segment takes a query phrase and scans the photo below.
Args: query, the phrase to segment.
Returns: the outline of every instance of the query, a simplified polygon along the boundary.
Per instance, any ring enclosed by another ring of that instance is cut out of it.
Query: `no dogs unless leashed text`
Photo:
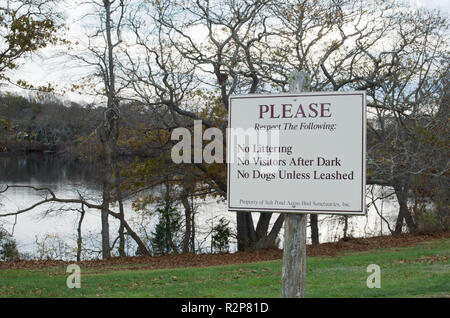
[[[348,92],[305,93],[276,95],[251,95],[231,96],[229,106],[229,134],[227,147],[228,165],[228,209],[232,211],[242,211],[353,214],[360,215],[365,213],[365,190],[366,96],[364,91]]]

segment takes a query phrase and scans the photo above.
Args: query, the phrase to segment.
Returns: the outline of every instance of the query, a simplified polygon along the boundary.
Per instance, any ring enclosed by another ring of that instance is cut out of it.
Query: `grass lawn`
[[[241,297],[246,298],[279,297],[281,285],[281,260],[256,263],[213,267],[158,270],[147,270],[136,264],[133,268],[116,266],[93,268],[81,268],[81,289],[70,289],[66,287],[66,267],[52,267],[34,270],[26,269],[0,270],[0,297],[221,297]],[[307,297],[435,297],[450,296],[450,239],[422,242],[416,246],[403,248],[379,249],[363,252],[342,254],[336,257],[307,257]],[[381,288],[368,289],[365,282],[370,274],[366,270],[369,264],[378,264],[381,269]]]

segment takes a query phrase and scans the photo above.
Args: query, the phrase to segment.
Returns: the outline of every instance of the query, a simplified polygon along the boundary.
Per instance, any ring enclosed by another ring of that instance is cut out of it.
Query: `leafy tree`
[[[230,226],[230,221],[226,220],[222,217],[221,219],[220,217],[218,224],[215,225],[212,230],[212,239],[211,244],[212,248],[221,253],[230,251],[229,250],[230,237],[232,236],[232,230]]]
[[[156,254],[168,254],[173,253],[178,254],[178,246],[179,236],[182,226],[182,217],[178,210],[173,205],[173,201],[169,194],[167,193],[163,202],[159,204],[156,210],[159,220],[152,235],[153,235],[151,242],[152,242],[153,249]]]
[[[17,247],[16,241],[14,239],[6,230],[1,227],[0,228],[0,260],[5,261],[11,261],[15,260],[19,258],[19,253]]]
[[[59,38],[57,33],[63,26],[60,22],[60,16],[54,11],[56,0],[10,0],[8,1],[2,1],[0,5],[0,81],[10,80],[7,74],[7,70],[12,70],[18,68],[22,59],[30,55],[30,54],[51,44],[67,43]],[[32,87],[23,80],[19,80],[17,84],[29,88]]]

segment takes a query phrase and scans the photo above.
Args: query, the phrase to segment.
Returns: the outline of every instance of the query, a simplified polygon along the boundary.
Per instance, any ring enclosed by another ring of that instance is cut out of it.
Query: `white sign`
[[[228,209],[233,211],[282,212],[305,213],[353,214],[360,215],[365,213],[365,170],[366,136],[366,95],[363,90],[353,92],[337,92],[270,95],[253,95],[231,96],[229,104],[229,126],[227,142],[228,177]]]

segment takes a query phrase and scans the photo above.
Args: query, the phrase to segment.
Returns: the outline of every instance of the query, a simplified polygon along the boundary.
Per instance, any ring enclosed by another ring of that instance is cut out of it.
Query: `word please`
[[[330,103],[311,103],[308,107],[304,107],[301,103],[297,106],[293,106],[292,104],[281,104],[281,107],[276,107],[276,104],[266,105],[259,105],[259,119],[268,118],[320,118],[331,117]]]

